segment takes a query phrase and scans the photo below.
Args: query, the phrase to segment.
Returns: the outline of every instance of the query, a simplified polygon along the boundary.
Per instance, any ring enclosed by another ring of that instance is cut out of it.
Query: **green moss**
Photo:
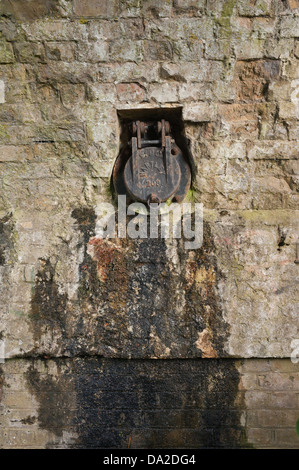
[[[227,17],[231,17],[236,1],[237,0],[229,0],[224,3],[221,15],[222,18]]]
[[[258,222],[259,223],[263,222],[267,225],[287,224],[291,222],[294,218],[294,213],[290,210],[284,210],[254,210],[238,211],[238,215],[242,217],[246,221]]]
[[[257,8],[258,9],[262,11],[262,12],[266,14],[269,13],[269,8],[268,4],[263,1],[259,2],[257,2],[259,3],[255,5]]]
[[[203,208],[203,216],[204,220],[210,223],[212,223],[218,220],[218,211],[213,209],[209,209]]]
[[[85,18],[81,17],[80,19],[80,23],[83,24],[87,24],[88,22],[89,21]]]
[[[1,143],[5,143],[10,141],[10,136],[7,130],[6,125],[2,124],[1,126],[0,124],[0,141]]]
[[[111,202],[116,208],[117,206],[118,200],[118,196],[114,189],[113,185],[109,178],[102,178],[101,180],[103,185],[103,189],[105,197],[106,199],[107,197],[107,202]]]
[[[184,202],[194,203],[198,201],[197,192],[195,189],[190,188],[187,193],[185,197]]]
[[[223,5],[223,7],[219,18],[216,19],[216,25],[217,23],[220,27],[220,33],[221,37],[224,37],[229,38],[231,35],[231,19],[236,1],[237,0],[227,0]]]
[[[10,63],[14,62],[14,56],[11,44],[3,41],[1,41],[0,44],[0,59],[1,63]]]

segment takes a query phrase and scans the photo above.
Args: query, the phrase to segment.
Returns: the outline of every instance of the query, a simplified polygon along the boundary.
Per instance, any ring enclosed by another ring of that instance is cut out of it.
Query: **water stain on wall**
[[[217,285],[222,276],[217,266],[214,243],[209,225],[205,224],[203,246],[197,250],[189,251],[184,248],[184,239],[169,242],[162,238],[132,239],[103,239],[92,236],[86,246],[87,232],[93,232],[89,225],[79,220],[77,226],[83,235],[85,246],[84,258],[80,268],[79,300],[81,310],[89,314],[80,320],[88,334],[88,342],[86,346],[89,350],[105,356],[151,358],[214,357],[225,355],[224,344],[228,334],[228,326],[223,318]]]
[[[58,335],[64,343],[66,339],[66,325],[68,312],[67,311],[67,295],[59,292],[59,288],[54,279],[55,268],[51,263],[49,259],[40,259],[40,268],[35,277],[35,284],[31,304],[31,312],[29,316],[31,328],[33,329],[34,341],[39,347],[42,336],[49,334],[52,336]]]
[[[39,403],[39,421],[41,428],[53,431],[60,439],[64,430],[72,431],[76,438],[68,446],[90,448],[157,448],[236,447],[246,445],[243,428],[240,423],[242,408],[241,403],[237,405],[239,377],[235,362],[228,359],[210,359],[224,355],[224,344],[229,331],[222,315],[217,285],[222,276],[217,267],[212,234],[209,226],[205,226],[203,247],[193,252],[184,249],[183,240],[171,245],[162,239],[123,240],[102,240],[95,237],[96,216],[92,209],[77,208],[72,213],[76,228],[81,234],[81,244],[78,249],[84,248],[83,260],[79,267],[80,276],[77,306],[70,309],[67,297],[61,293],[55,281],[55,267],[46,259],[36,277],[31,317],[36,337],[40,342],[46,330],[60,330],[63,343],[62,351],[73,359],[51,358],[58,365],[56,374],[41,375],[33,364],[27,374],[28,385]],[[67,333],[69,316],[73,325],[73,337]],[[48,443],[49,448],[56,445],[54,441]]]
[[[29,389],[34,395],[39,403],[38,412],[38,422],[40,428],[49,431],[59,438],[62,437],[64,430],[72,431],[76,406],[75,395],[72,386],[74,379],[70,374],[71,368],[67,365],[65,361],[57,359],[55,362],[55,373],[47,371],[47,361],[42,361],[45,368],[45,372],[41,373],[37,363],[33,362],[32,363],[25,374]],[[49,442],[47,447],[51,447],[51,442]]]
[[[243,429],[240,423],[240,412],[233,403],[237,397],[238,377],[234,362],[230,360],[153,360],[141,361],[107,360],[101,361],[93,359],[82,362],[82,370],[79,378],[77,391],[80,408],[82,426],[78,429],[79,437],[77,445],[82,447],[113,448],[172,448],[233,447],[246,446]]]
[[[97,357],[82,357],[74,359],[56,359],[50,362],[56,366],[56,373],[40,374],[38,364],[31,365],[26,375],[30,390],[39,402],[38,419],[40,427],[53,433],[57,437],[48,442],[47,447],[55,447],[66,431],[72,438],[67,446],[75,448],[195,448],[246,447],[246,438],[241,422],[242,405],[238,393],[239,377],[234,360],[227,359],[159,360],[128,360],[104,359]]]

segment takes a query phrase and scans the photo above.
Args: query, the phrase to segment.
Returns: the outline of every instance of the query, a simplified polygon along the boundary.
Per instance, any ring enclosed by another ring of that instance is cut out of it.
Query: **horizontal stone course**
[[[298,448],[298,442],[294,428],[298,411],[298,402],[290,405],[290,397],[298,396],[298,388],[289,396],[289,400],[274,404],[271,399],[283,393],[278,391],[260,392],[251,390],[249,375],[253,381],[254,373],[271,368],[285,370],[289,368],[290,360],[252,360],[235,363],[240,371],[245,368],[250,370],[244,396],[241,389],[233,400],[222,401],[221,390],[232,377],[234,360],[214,361],[209,360],[187,361],[110,361],[93,358],[40,360],[9,360],[2,366],[7,380],[4,386],[3,402],[6,411],[4,415],[4,430],[2,444],[4,448],[34,448],[43,447],[45,439],[49,441],[48,445],[55,448],[72,446],[88,448],[125,445],[130,435],[133,448],[146,447],[154,443],[159,448],[172,446],[174,442],[184,448],[206,446],[213,447],[242,447],[251,446],[263,448]],[[227,371],[220,382],[205,397],[204,385],[214,370],[214,382],[219,371]],[[41,430],[38,425],[47,419],[47,429]],[[123,437],[122,445],[119,440],[120,430]],[[278,377],[288,372],[275,372]],[[174,386],[178,376],[182,379]],[[27,392],[29,383],[31,394]],[[88,429],[85,423],[88,417]],[[58,411],[57,403],[61,405]]]

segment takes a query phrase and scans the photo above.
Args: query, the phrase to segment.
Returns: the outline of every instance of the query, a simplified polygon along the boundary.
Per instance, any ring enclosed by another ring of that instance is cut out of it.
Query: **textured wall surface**
[[[298,236],[299,0],[109,0],[1,0],[0,11],[0,341],[6,352],[0,378],[0,446],[5,447],[246,447],[299,447],[295,427],[299,414],[299,367],[290,358],[299,337],[298,306],[298,266],[295,262]],[[203,246],[196,250],[185,250],[183,240],[115,239],[104,242],[96,237],[99,203],[112,201],[109,178],[120,147],[120,117],[132,109],[180,108],[192,158],[192,198],[204,206]]]

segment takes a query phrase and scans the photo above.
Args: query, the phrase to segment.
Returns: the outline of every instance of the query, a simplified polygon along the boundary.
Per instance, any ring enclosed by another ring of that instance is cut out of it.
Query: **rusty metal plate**
[[[113,172],[113,180],[114,186],[118,194],[127,194],[130,198],[147,204],[164,202],[171,198],[177,202],[181,202],[184,198],[191,184],[191,172],[187,156],[183,154],[181,150],[177,145],[171,132],[171,128],[169,122],[162,120],[160,121],[141,122],[139,121],[133,122],[129,128],[131,129],[131,137],[128,143],[119,156],[115,164]]]
[[[164,157],[162,148],[152,147],[147,147],[138,151],[137,162],[134,167],[132,162],[133,158],[132,156],[126,164],[124,172],[124,178],[126,187],[131,196],[143,202],[163,202],[170,198],[175,192],[179,186],[181,174],[180,168],[175,158],[172,158],[170,162],[166,162]]]

